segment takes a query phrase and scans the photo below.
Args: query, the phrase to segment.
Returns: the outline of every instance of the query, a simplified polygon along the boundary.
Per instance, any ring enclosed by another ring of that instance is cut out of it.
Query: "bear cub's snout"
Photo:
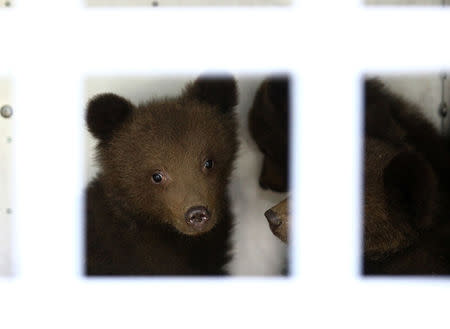
[[[188,210],[185,215],[185,219],[187,223],[193,227],[198,229],[202,229],[203,225],[210,219],[210,214],[207,208],[203,206],[195,206],[188,209]]]

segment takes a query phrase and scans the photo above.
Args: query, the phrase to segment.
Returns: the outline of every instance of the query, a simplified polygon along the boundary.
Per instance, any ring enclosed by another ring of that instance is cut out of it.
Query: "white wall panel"
[[[12,179],[12,148],[14,141],[12,138],[12,124],[14,115],[8,119],[0,116],[0,275],[6,275],[11,273],[11,252],[10,248],[11,240],[11,221],[13,209],[12,208],[12,188],[11,183]],[[10,86],[7,80],[0,79],[0,108],[6,105],[11,105],[11,91]]]
[[[291,0],[86,0],[87,6],[156,6],[154,5],[161,6],[228,6],[232,5],[251,6],[283,5],[287,5],[291,4]]]
[[[247,115],[257,89],[264,76],[237,76],[239,92],[239,103],[236,109],[239,122],[239,136],[241,145],[230,186],[230,193],[236,225],[232,237],[232,251],[235,255],[227,270],[234,275],[274,275],[279,274],[284,265],[286,253],[286,246],[275,237],[271,232],[264,216],[265,211],[284,198],[285,194],[262,190],[259,186],[258,179],[262,160],[262,156],[248,133],[247,122]],[[127,98],[136,104],[154,98],[179,95],[186,82],[195,79],[195,75],[183,75],[179,77],[155,76],[148,78],[115,77],[91,78],[87,79],[85,86],[86,101],[91,97],[99,93],[108,92],[116,93]],[[86,183],[94,177],[97,170],[97,166],[94,157],[95,141],[86,129]]]

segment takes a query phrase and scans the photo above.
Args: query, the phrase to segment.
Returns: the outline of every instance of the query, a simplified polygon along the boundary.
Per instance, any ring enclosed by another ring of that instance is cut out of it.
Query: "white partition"
[[[12,159],[12,148],[14,144],[12,130],[14,114],[8,118],[0,116],[0,275],[7,275],[11,274],[11,228],[13,212],[12,201]],[[12,107],[11,88],[9,81],[5,79],[0,79],[0,109],[8,105]]]
[[[86,0],[87,6],[272,6],[289,5],[292,0]]]

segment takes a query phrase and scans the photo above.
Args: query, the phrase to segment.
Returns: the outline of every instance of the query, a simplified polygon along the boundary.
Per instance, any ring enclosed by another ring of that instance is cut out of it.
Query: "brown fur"
[[[365,102],[366,118],[365,137],[364,202],[364,274],[450,274],[450,213],[448,205],[449,195],[449,179],[450,157],[446,150],[444,142],[430,123],[423,118],[415,107],[386,90],[381,83],[375,80],[368,80],[365,84]]]
[[[268,220],[270,229],[271,229],[272,233],[282,241],[286,243],[288,242],[288,238],[289,224],[290,213],[289,198],[286,198],[279,203],[274,206],[267,211],[266,211],[265,215]],[[272,218],[276,219],[276,223]]]
[[[261,151],[264,155],[262,168],[259,179],[260,186],[264,189],[270,189],[279,192],[286,192],[288,189],[288,179],[289,171],[288,167],[289,135],[289,113],[290,91],[289,78],[286,76],[273,76],[263,81],[257,92],[252,106],[249,112],[249,131]],[[266,211],[265,215],[269,222],[269,227],[276,236],[286,243],[288,234],[288,211],[287,200],[286,200]]]
[[[101,170],[97,178],[89,185],[87,193],[87,246],[86,250],[87,264],[86,271],[88,275],[116,275],[223,274],[223,266],[228,260],[227,245],[232,216],[228,209],[227,186],[237,149],[236,124],[233,107],[238,102],[235,81],[230,77],[215,78],[203,77],[188,85],[181,96],[169,99],[155,100],[136,106],[119,96],[108,94],[98,95],[89,102],[87,113],[88,130],[99,140],[97,154]],[[209,219],[198,226],[190,225],[186,218],[191,208],[203,206],[210,214]],[[159,172],[164,178],[161,183],[155,183],[152,176]],[[215,162],[213,168],[205,169],[204,162],[211,159]]]
[[[288,157],[289,121],[289,79],[285,76],[277,76],[265,80],[258,89],[252,107],[249,112],[249,130],[253,138],[261,151],[264,155],[263,164],[259,180],[261,187],[280,192],[286,192],[288,189]]]

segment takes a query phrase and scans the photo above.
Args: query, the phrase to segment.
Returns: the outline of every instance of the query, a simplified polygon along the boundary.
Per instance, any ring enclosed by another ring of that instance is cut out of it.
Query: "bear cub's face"
[[[128,214],[165,224],[186,235],[198,235],[209,231],[214,227],[221,215],[226,197],[226,188],[237,149],[236,124],[233,109],[237,102],[236,82],[230,77],[201,77],[193,83],[188,84],[180,97],[170,99],[156,100],[136,106],[122,97],[112,94],[104,94],[96,96],[88,103],[87,122],[89,130],[99,140],[98,149],[98,157],[102,171],[100,176],[107,194],[114,203]]]

